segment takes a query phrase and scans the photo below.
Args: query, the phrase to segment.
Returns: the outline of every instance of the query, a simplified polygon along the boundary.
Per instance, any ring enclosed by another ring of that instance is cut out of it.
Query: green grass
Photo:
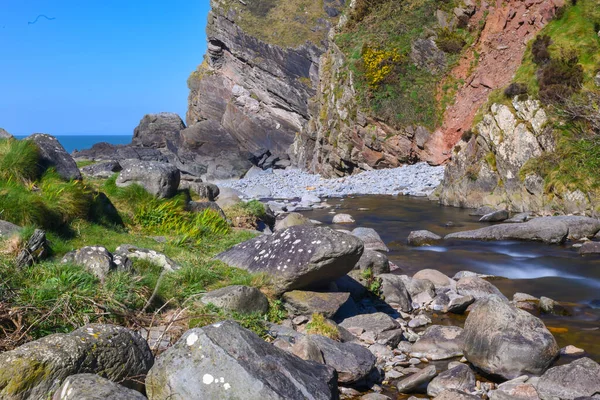
[[[339,329],[325,318],[322,314],[314,313],[311,318],[309,322],[306,326],[306,333],[320,335],[328,337],[335,340],[340,340],[340,334]]]
[[[19,182],[33,181],[38,177],[39,171],[39,154],[37,146],[31,141],[11,139],[0,139],[0,181]]]
[[[447,68],[436,75],[415,66],[410,60],[411,46],[415,39],[422,37],[427,30],[435,29],[437,22],[434,12],[439,8],[452,10],[454,1],[442,3],[434,0],[408,0],[404,1],[382,0],[369,7],[367,12],[361,12],[360,22],[348,24],[343,32],[337,36],[336,42],[345,54],[350,68],[354,74],[359,103],[363,110],[395,127],[405,127],[411,125],[420,125],[434,129],[440,121],[439,105],[436,99],[437,83],[458,59],[459,54],[447,54]],[[385,77],[375,86],[369,81],[367,71],[376,70],[378,66],[365,65],[365,55],[374,50],[383,54],[398,54],[394,59],[383,60],[379,68],[387,68]],[[440,36],[440,43],[472,42],[471,33],[460,31],[448,32]]]

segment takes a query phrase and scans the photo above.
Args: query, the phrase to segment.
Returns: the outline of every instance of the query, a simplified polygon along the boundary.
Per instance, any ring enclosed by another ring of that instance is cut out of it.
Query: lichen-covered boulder
[[[460,364],[441,373],[431,381],[427,387],[427,394],[433,398],[445,390],[450,389],[454,389],[469,393],[474,392],[476,385],[476,380],[475,375],[471,369],[466,364]]]
[[[427,328],[423,334],[412,347],[410,355],[413,357],[421,358],[425,357],[431,360],[440,360],[447,359],[463,355],[463,350],[464,342],[462,336],[463,331],[460,327],[436,325],[434,325]]]
[[[282,298],[287,310],[296,315],[309,315],[315,313],[323,314],[327,319],[333,317],[350,298],[350,293],[334,292],[326,292],[326,293],[307,291],[294,290],[284,294]]]
[[[59,389],[55,393],[53,400],[146,400],[146,397],[137,391],[130,389],[94,374],[77,374],[67,378]]]
[[[152,161],[124,160],[120,162],[122,169],[116,181],[117,187],[125,187],[134,184],[142,185],[150,194],[160,198],[169,198],[174,196],[177,192],[180,181],[180,171],[173,165]]]
[[[132,144],[137,146],[155,148],[165,148],[169,142],[176,144],[179,140],[179,134],[186,126],[180,117],[175,113],[162,112],[157,114],[148,114],[143,117],[139,124],[134,130]]]
[[[148,261],[161,267],[165,272],[173,272],[179,270],[181,267],[174,261],[164,254],[154,250],[141,248],[127,244],[123,244],[116,249],[114,254],[115,256],[126,257],[130,259],[137,260],[135,259]]]
[[[163,400],[172,398],[191,399],[201,398],[205,400],[238,399],[274,399],[303,400],[308,398],[318,400],[338,399],[337,376],[333,368],[314,362],[303,360],[264,341],[255,334],[232,321],[226,321],[190,330],[172,347],[162,354],[150,371],[146,379],[147,396],[151,400]]]
[[[111,325],[91,324],[76,330],[69,334],[53,334],[0,354],[0,398],[13,400],[44,399],[55,392],[66,378],[72,375],[83,373],[97,374],[112,381],[135,384],[133,379],[146,374],[153,365],[154,359],[146,341],[138,334],[125,328]]]
[[[204,304],[212,304],[223,309],[244,314],[258,313],[263,314],[268,311],[269,305],[267,297],[256,288],[240,285],[234,285],[211,291],[205,294],[201,300]]]
[[[118,265],[113,261],[113,256],[106,248],[99,246],[87,246],[77,250],[66,254],[62,259],[62,263],[70,263],[83,266],[83,267],[102,281],[104,281],[110,272],[116,271],[118,269]],[[125,268],[124,264],[119,266]]]
[[[551,368],[543,374],[537,384],[537,390],[539,395],[542,400],[590,398],[597,398],[600,394],[600,365],[587,357],[579,359],[568,364]]]
[[[37,146],[39,150],[40,162],[41,166],[45,169],[53,167],[60,176],[66,180],[80,180],[82,177],[79,169],[74,159],[68,154],[64,148],[56,138],[47,134],[35,134],[28,137],[27,140],[33,141]]]
[[[542,321],[525,311],[519,309],[497,296],[491,296],[479,301],[466,319],[463,336],[464,344],[464,354],[468,361],[478,368],[489,374],[499,376],[506,379],[512,379],[525,374],[540,375],[545,372],[558,355],[560,350],[555,339],[547,329]]]
[[[253,273],[266,273],[271,277],[276,290],[280,293],[291,290],[326,285],[336,279],[350,272],[361,256],[364,248],[361,239],[323,227],[295,226],[282,231],[277,232],[272,235],[264,235],[238,245],[218,255],[218,259],[231,266],[247,270]]]

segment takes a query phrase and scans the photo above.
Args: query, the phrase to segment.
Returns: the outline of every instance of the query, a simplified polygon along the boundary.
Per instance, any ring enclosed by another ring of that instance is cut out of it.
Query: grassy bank
[[[117,187],[114,179],[64,182],[52,171],[38,171],[37,151],[26,142],[3,139],[0,143],[0,164],[9,160],[19,167],[0,169],[0,218],[25,227],[18,236],[0,241],[0,328],[3,332],[0,350],[10,349],[27,341],[55,332],[68,332],[90,322],[114,323],[135,328],[166,325],[174,332],[225,318],[232,318],[264,335],[264,320],[277,320],[284,315],[278,302],[274,299],[270,314],[245,316],[227,313],[198,303],[199,296],[206,291],[234,284],[252,285],[269,292],[267,279],[263,276],[255,276],[213,260],[213,256],[236,244],[254,237],[254,233],[233,228],[213,210],[193,214],[184,209],[190,193],[182,191],[174,199],[162,200],[156,199],[139,186]],[[162,252],[181,266],[180,270],[161,276],[161,268],[145,261],[133,260],[134,273],[114,272],[103,282],[80,266],[60,263],[65,253],[87,246],[103,246],[112,252],[123,243]],[[49,258],[28,268],[17,269],[13,258],[36,227],[46,229],[51,253]],[[238,207],[236,217],[251,220],[255,206]]]

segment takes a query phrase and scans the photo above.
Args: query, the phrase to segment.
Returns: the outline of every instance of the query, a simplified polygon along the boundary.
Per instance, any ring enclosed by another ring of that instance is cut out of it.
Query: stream
[[[362,196],[343,198],[331,198],[327,202],[335,208],[309,211],[303,214],[330,226],[333,218],[332,211],[351,214],[356,220],[355,224],[335,225],[331,227],[342,229],[352,229],[359,226],[374,228],[391,250],[388,256],[391,262],[399,266],[402,274],[412,275],[421,269],[427,268],[436,269],[451,277],[458,272],[466,270],[497,277],[490,281],[510,299],[517,291],[538,297],[545,296],[566,305],[571,316],[540,315],[542,319],[558,341],[559,346],[573,345],[585,349],[588,356],[596,361],[600,361],[600,256],[580,256],[569,242],[562,246],[530,242],[504,241],[500,242],[448,241],[439,246],[423,247],[412,247],[405,244],[410,231],[426,229],[442,236],[453,232],[480,228],[489,224],[477,222],[479,217],[469,216],[470,210],[441,206],[424,198],[383,196]],[[450,316],[440,316],[438,323],[452,323]],[[457,319],[453,323],[461,326],[464,321]]]

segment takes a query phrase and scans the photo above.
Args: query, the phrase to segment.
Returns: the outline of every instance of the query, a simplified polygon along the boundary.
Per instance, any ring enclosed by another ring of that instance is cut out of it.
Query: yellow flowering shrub
[[[366,80],[371,87],[377,87],[389,74],[392,70],[393,64],[401,62],[401,57],[399,53],[396,49],[392,50],[383,50],[374,48],[364,45],[362,57]]]

